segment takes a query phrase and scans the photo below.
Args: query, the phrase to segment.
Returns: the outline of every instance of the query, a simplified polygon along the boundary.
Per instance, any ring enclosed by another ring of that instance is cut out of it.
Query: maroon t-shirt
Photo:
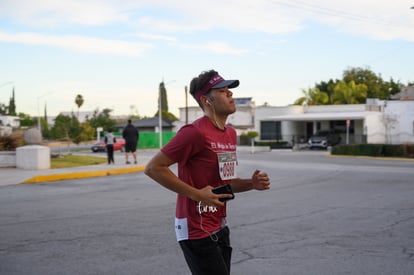
[[[188,184],[196,188],[200,189],[208,185],[215,187],[229,183],[231,179],[236,177],[235,171],[236,157],[236,133],[234,129],[228,126],[221,130],[214,125],[208,117],[204,116],[191,124],[183,127],[178,131],[176,135],[161,151],[178,164],[178,177]],[[213,207],[199,207],[198,202],[192,200],[185,196],[178,194],[177,199],[175,225],[177,240],[198,239],[206,237],[222,228],[224,219],[226,215],[226,207],[217,208]]]

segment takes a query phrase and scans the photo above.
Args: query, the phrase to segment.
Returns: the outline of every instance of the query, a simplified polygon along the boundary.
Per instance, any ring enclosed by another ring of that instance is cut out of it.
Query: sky
[[[17,111],[35,116],[44,114],[45,105],[49,116],[55,116],[62,112],[78,111],[75,96],[80,93],[85,100],[79,111],[112,109],[112,115],[130,115],[153,116],[157,110],[159,83],[164,81],[167,91],[169,111],[178,116],[178,109],[186,104],[185,87],[203,71],[214,69],[227,79],[240,79],[240,87],[233,89],[234,97],[251,97],[256,105],[287,106],[303,95],[303,91],[322,81],[341,78],[345,70],[358,67],[371,70],[386,81],[393,80],[406,84],[414,80],[414,1],[393,0],[313,0],[219,0],[200,1],[188,0],[66,0],[0,0],[0,103],[8,104],[14,88]],[[194,99],[188,95],[188,106],[196,106]]]

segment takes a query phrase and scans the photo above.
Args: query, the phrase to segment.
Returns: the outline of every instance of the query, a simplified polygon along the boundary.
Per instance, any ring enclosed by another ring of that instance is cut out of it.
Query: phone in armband
[[[230,184],[226,184],[212,189],[212,192],[216,194],[230,194],[233,196],[229,198],[220,198],[219,200],[223,202],[234,199],[235,196],[233,192],[232,188]]]

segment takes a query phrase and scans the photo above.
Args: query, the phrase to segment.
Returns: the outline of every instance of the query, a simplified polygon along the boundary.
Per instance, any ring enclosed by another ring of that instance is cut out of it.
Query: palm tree
[[[368,88],[365,84],[356,84],[353,80],[347,83],[343,81],[338,82],[336,86],[334,88],[334,93],[332,97],[332,103],[335,104],[359,104],[364,103],[365,100],[367,96],[367,92]]]
[[[310,88],[307,90],[302,90],[304,96],[296,100],[294,104],[297,105],[301,105],[305,104],[310,105],[325,105],[329,103],[329,97],[327,93],[321,91],[317,88]]]
[[[78,121],[79,119],[79,110],[82,105],[83,105],[84,101],[83,96],[79,94],[78,94],[75,99],[75,102],[78,107]]]

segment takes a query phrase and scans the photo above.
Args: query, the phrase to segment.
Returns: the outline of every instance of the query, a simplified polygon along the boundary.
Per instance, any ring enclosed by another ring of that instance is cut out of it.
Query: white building
[[[237,111],[229,117],[228,121],[240,134],[247,131],[257,131],[259,135],[258,140],[269,141],[286,141],[291,144],[298,143],[305,143],[312,134],[319,130],[334,129],[343,137],[341,143],[347,143],[351,144],[358,143],[397,144],[414,143],[414,100],[391,100],[387,101],[374,99],[367,99],[367,104],[331,105],[303,106],[294,105],[281,107],[269,106],[255,106],[250,97],[237,100]],[[204,114],[199,106],[196,107],[180,108],[180,120],[177,124],[177,129],[186,123],[186,117],[189,124]]]
[[[9,126],[13,128],[17,128],[20,127],[20,118],[16,116],[2,115],[0,115],[0,125],[5,126]]]
[[[20,118],[16,116],[0,115],[0,136],[6,136],[11,134],[13,128],[17,128],[20,127]]]
[[[302,106],[271,107],[265,106],[260,106],[255,109],[255,128],[260,134],[260,140],[281,140],[293,143],[304,142],[314,133],[319,130],[334,129],[340,133],[342,138],[342,143],[374,143],[395,144],[414,143],[414,101],[383,101],[375,99],[368,99],[366,104],[338,105]]]
[[[414,143],[414,101],[395,101],[380,101],[382,108],[381,114],[377,116],[377,121],[368,121],[366,126],[372,126],[367,128],[367,135],[372,137],[372,139],[379,142],[370,142],[373,143],[399,144]],[[378,131],[374,131],[377,126]]]
[[[236,112],[228,117],[227,123],[232,125],[236,130],[239,135],[249,130],[254,130],[254,103],[251,97],[244,97],[242,98],[234,98],[237,110]],[[204,115],[203,110],[198,106],[191,106],[189,107],[185,107],[179,108],[179,121],[175,122],[174,132],[180,128],[187,123],[191,123]]]

